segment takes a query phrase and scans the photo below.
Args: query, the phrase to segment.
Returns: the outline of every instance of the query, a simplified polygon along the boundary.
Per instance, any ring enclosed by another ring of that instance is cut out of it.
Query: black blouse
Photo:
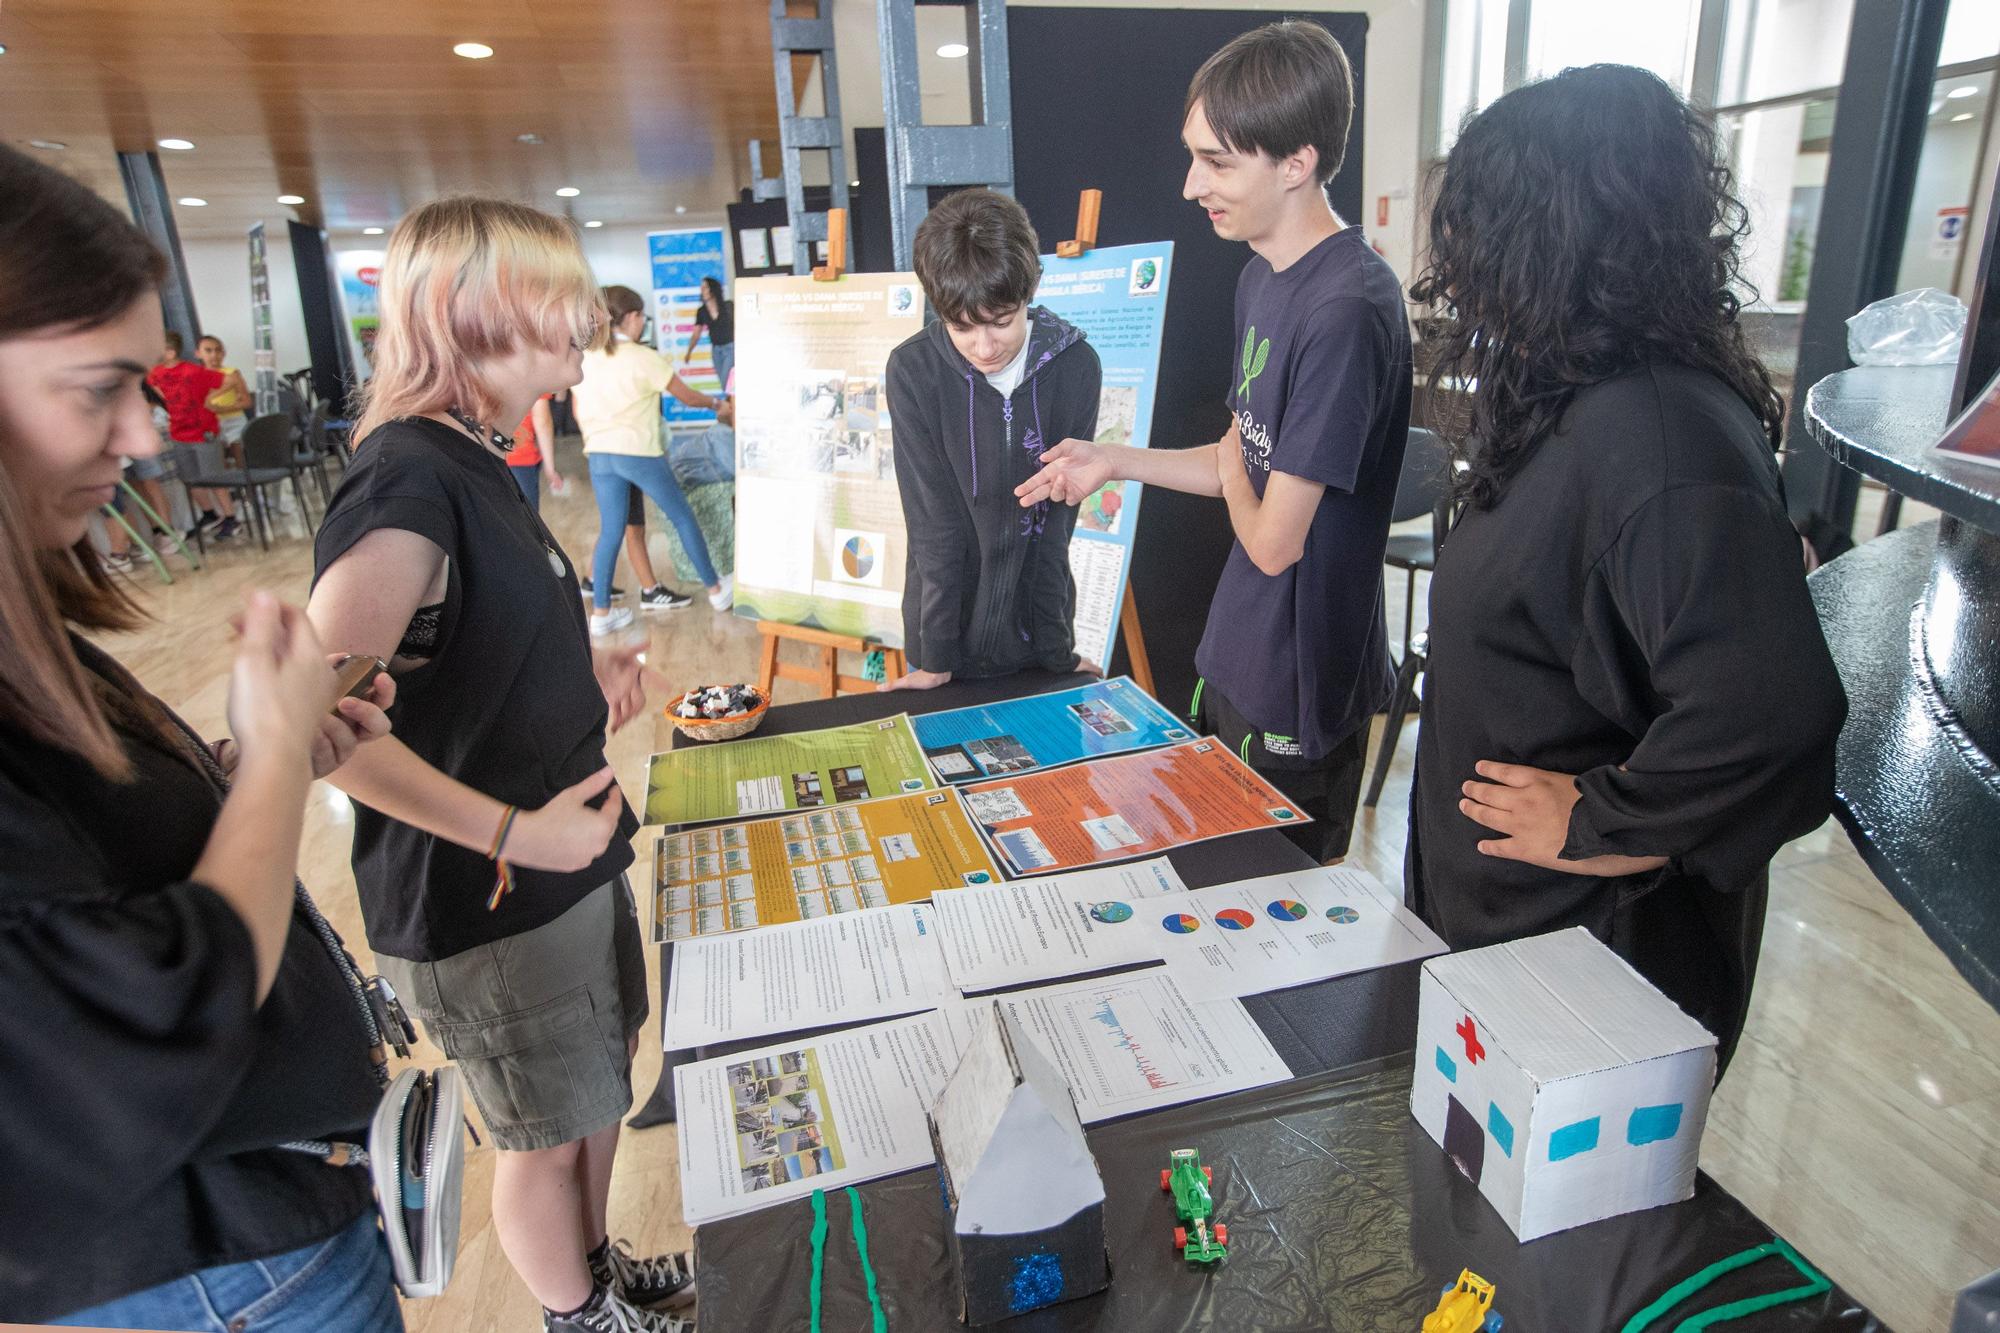
[[[379,1097],[361,1018],[345,981],[303,915],[295,912],[276,983],[261,1006],[254,1003],[255,959],[246,926],[221,896],[190,878],[220,811],[219,795],[193,759],[177,746],[121,727],[135,771],[130,783],[111,783],[77,757],[0,726],[0,1241],[0,1321],[37,1322],[126,1295],[203,1268],[284,1253],[332,1236],[371,1206],[368,1174],[274,1147],[294,1139],[359,1139]],[[120,688],[131,679],[94,648],[77,641],[86,665]]]
[[[1750,409],[1713,375],[1662,365],[1587,388],[1490,509],[1466,512],[1443,544],[1434,576],[1416,785],[1411,804],[1411,889],[1414,905],[1454,948],[1476,947],[1580,924],[1594,931],[1728,1044],[1740,1024],[1761,935],[1768,863],[1782,844],[1815,828],[1831,809],[1833,749],[1846,701],[1805,585],[1801,545],[1787,518],[1775,460]],[[1663,855],[1672,859],[1665,873],[1612,879],[1573,875],[1479,854],[1476,842],[1500,836],[1459,812],[1460,787],[1486,759],[1578,775],[1579,795],[1564,856]]]

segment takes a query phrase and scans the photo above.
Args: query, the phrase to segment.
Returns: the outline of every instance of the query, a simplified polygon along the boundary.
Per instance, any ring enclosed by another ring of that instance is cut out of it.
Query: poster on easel
[[[278,412],[277,377],[271,292],[270,287],[265,224],[261,221],[252,225],[247,232],[252,321],[253,368],[256,415],[261,416]]]
[[[863,637],[890,647],[901,647],[906,538],[893,461],[894,449],[883,373],[891,350],[923,327],[924,301],[913,274],[849,274],[832,283],[797,275],[745,278],[737,284],[736,611],[743,616]]]
[[[712,396],[721,392],[709,340],[704,338],[687,365],[681,363],[700,306],[702,278],[711,277],[722,283],[727,297],[730,281],[727,232],[721,226],[648,232],[648,253],[652,280],[651,309],[658,351],[674,363],[681,379],[698,392]],[[662,395],[662,413],[668,430],[711,425],[715,420],[714,413],[684,404],[669,395]]]
[[[1084,331],[1102,363],[1102,381],[1096,441],[1141,448],[1149,445],[1173,249],[1171,241],[1090,250],[1076,258],[1042,257],[1043,277],[1035,301]],[[1077,597],[1073,623],[1076,653],[1101,668],[1109,668],[1130,571],[1141,489],[1137,482],[1113,480],[1082,502],[1068,552]]]
[[[340,282],[341,299],[356,356],[355,367],[357,376],[364,380],[372,376],[374,343],[380,320],[378,286],[385,252],[381,250],[344,250],[337,253],[336,261]]]

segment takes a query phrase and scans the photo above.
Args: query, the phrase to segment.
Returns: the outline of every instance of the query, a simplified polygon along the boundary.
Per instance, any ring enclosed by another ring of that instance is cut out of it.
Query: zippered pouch
[[[450,1278],[458,1244],[464,1153],[461,1079],[456,1066],[447,1064],[432,1070],[407,1068],[393,1080],[372,1121],[369,1142],[370,1170],[397,1286],[406,1298],[441,1295]]]

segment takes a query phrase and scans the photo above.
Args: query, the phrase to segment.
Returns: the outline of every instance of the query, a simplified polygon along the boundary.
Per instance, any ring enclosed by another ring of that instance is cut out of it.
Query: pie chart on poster
[[[1163,918],[1163,924],[1168,931],[1178,934],[1192,934],[1200,928],[1199,918],[1183,913],[1172,913]]]
[[[1280,898],[1267,905],[1267,912],[1276,920],[1298,920],[1308,915],[1309,909],[1303,904],[1294,900]]]
[[[1330,907],[1325,914],[1329,920],[1337,924],[1352,924],[1358,921],[1358,913],[1352,908],[1345,905]]]
[[[1092,918],[1102,923],[1113,924],[1129,920],[1133,914],[1132,908],[1127,903],[1116,901],[1107,901],[1094,904],[1089,910]]]
[[[856,535],[849,538],[841,547],[841,558],[844,571],[849,578],[859,580],[868,578],[874,569],[877,557],[872,543],[864,537]]]
[[[1227,930],[1244,930],[1254,924],[1255,918],[1251,912],[1238,908],[1229,908],[1216,913],[1215,920],[1217,925]]]

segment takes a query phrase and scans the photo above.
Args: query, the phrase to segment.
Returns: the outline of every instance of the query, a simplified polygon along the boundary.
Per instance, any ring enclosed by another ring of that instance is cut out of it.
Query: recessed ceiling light
[[[687,212],[686,206],[682,205],[676,205],[674,211],[677,215],[681,215]]]
[[[600,228],[605,224],[600,220],[589,220],[584,223],[585,228]]]
[[[858,188],[862,185],[860,179],[850,180],[850,188]]]
[[[362,234],[367,235],[380,235],[384,233],[384,228],[377,226],[373,226],[364,228]]]
[[[1956,87],[1947,92],[1946,97],[1952,99],[1957,99],[1975,96],[1979,94],[1979,87],[1969,84]]]
[[[194,142],[178,138],[163,138],[157,141],[159,147],[179,151],[190,151],[195,147]]]
[[[188,196],[178,198],[177,202],[180,206],[189,207],[206,207],[208,201],[200,197]]]
[[[525,132],[515,136],[516,142],[526,145],[541,145],[544,141],[541,135],[533,132]]]
[[[475,42],[462,42],[453,46],[452,50],[456,55],[469,59],[479,60],[491,57],[494,53],[493,48],[486,44]]]
[[[284,194],[277,197],[276,201],[282,205],[299,205],[305,202],[304,197],[294,194]]]
[[[969,53],[969,47],[962,43],[946,43],[937,48],[936,54],[942,58],[951,59],[965,58]]]
[[[4,44],[0,44],[0,55],[6,54],[8,49]]]
[[[53,151],[59,151],[67,148],[67,144],[60,141],[41,139],[30,139],[29,145],[38,149]]]
[[[1973,113],[1967,112],[1950,117],[1951,123],[1969,121],[1974,118]]]
[[[578,197],[581,192],[579,188],[572,186],[565,186],[557,189],[555,193],[558,197],[567,198],[571,198]]]

